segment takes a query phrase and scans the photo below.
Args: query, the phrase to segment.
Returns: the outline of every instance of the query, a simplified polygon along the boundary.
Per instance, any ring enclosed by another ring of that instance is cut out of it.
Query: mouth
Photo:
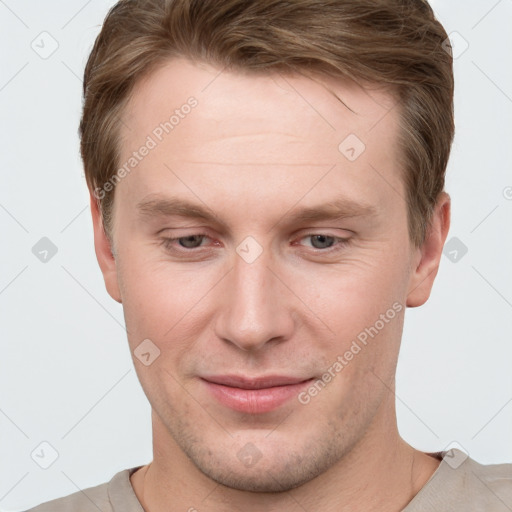
[[[299,394],[301,390],[314,380],[314,378],[307,379],[287,376],[264,376],[250,379],[238,376],[224,375],[220,376],[210,376],[201,378],[209,391],[220,404],[233,410],[251,414],[259,414],[272,411],[283,405],[291,399]]]

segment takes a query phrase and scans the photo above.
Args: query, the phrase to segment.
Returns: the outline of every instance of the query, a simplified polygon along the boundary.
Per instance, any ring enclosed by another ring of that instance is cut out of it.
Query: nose
[[[223,287],[220,291],[216,331],[217,336],[245,351],[258,351],[270,342],[277,343],[291,338],[294,329],[293,310],[293,302],[290,293],[277,276],[266,250],[256,260],[249,263],[235,253],[233,267],[226,277]]]

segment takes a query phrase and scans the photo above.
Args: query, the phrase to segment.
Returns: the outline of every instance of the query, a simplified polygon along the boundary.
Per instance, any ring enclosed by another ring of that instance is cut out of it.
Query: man
[[[419,0],[295,0],[137,0],[119,2],[108,15],[85,69],[83,115],[80,127],[82,156],[91,197],[96,252],[109,294],[123,305],[128,339],[138,377],[152,408],[154,458],[150,464],[118,472],[109,482],[36,507],[33,511],[281,511],[304,510],[341,511],[508,510],[512,509],[512,465],[483,466],[457,450],[424,454],[400,438],[396,422],[394,385],[405,310],[426,303],[433,285],[450,222],[450,200],[444,189],[444,176],[453,137],[453,62],[446,48],[447,36],[426,2]]]

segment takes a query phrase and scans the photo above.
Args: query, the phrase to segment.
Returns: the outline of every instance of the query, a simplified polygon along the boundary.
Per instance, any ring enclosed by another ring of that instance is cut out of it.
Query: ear
[[[434,280],[437,274],[444,245],[450,226],[450,197],[446,192],[442,192],[440,195],[433,213],[430,226],[427,231],[423,244],[415,250],[414,265],[411,276],[410,281],[406,304],[409,307],[417,307],[423,305],[428,299],[430,295]]]
[[[122,302],[118,283],[117,272],[117,266],[116,261],[113,255],[111,244],[105,232],[102,217],[100,212],[97,198],[90,191],[90,205],[93,223],[95,251],[98,262],[103,275],[107,291],[113,299],[120,303]]]

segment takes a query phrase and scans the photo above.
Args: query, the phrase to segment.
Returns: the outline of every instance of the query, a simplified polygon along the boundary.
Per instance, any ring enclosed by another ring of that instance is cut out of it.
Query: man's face
[[[151,147],[115,188],[114,222],[115,276],[107,279],[108,292],[122,300],[132,354],[143,341],[161,352],[147,367],[134,355],[135,369],[153,409],[155,444],[161,451],[180,448],[201,472],[218,482],[244,490],[274,491],[297,486],[329,469],[365,437],[383,442],[394,426],[393,383],[406,303],[417,255],[408,238],[405,192],[397,157],[398,112],[388,94],[337,81],[328,84],[350,110],[318,82],[299,76],[234,74],[176,59],[139,84],[125,113],[120,167],[143,145]],[[273,390],[247,391],[210,383],[206,379],[226,381],[225,376],[251,378],[282,376],[309,382]],[[207,212],[212,218],[185,215],[184,202]],[[167,132],[161,127],[179,109],[179,121]],[[313,215],[314,210],[327,210],[337,216]],[[192,96],[198,103],[190,108],[182,108]]]

